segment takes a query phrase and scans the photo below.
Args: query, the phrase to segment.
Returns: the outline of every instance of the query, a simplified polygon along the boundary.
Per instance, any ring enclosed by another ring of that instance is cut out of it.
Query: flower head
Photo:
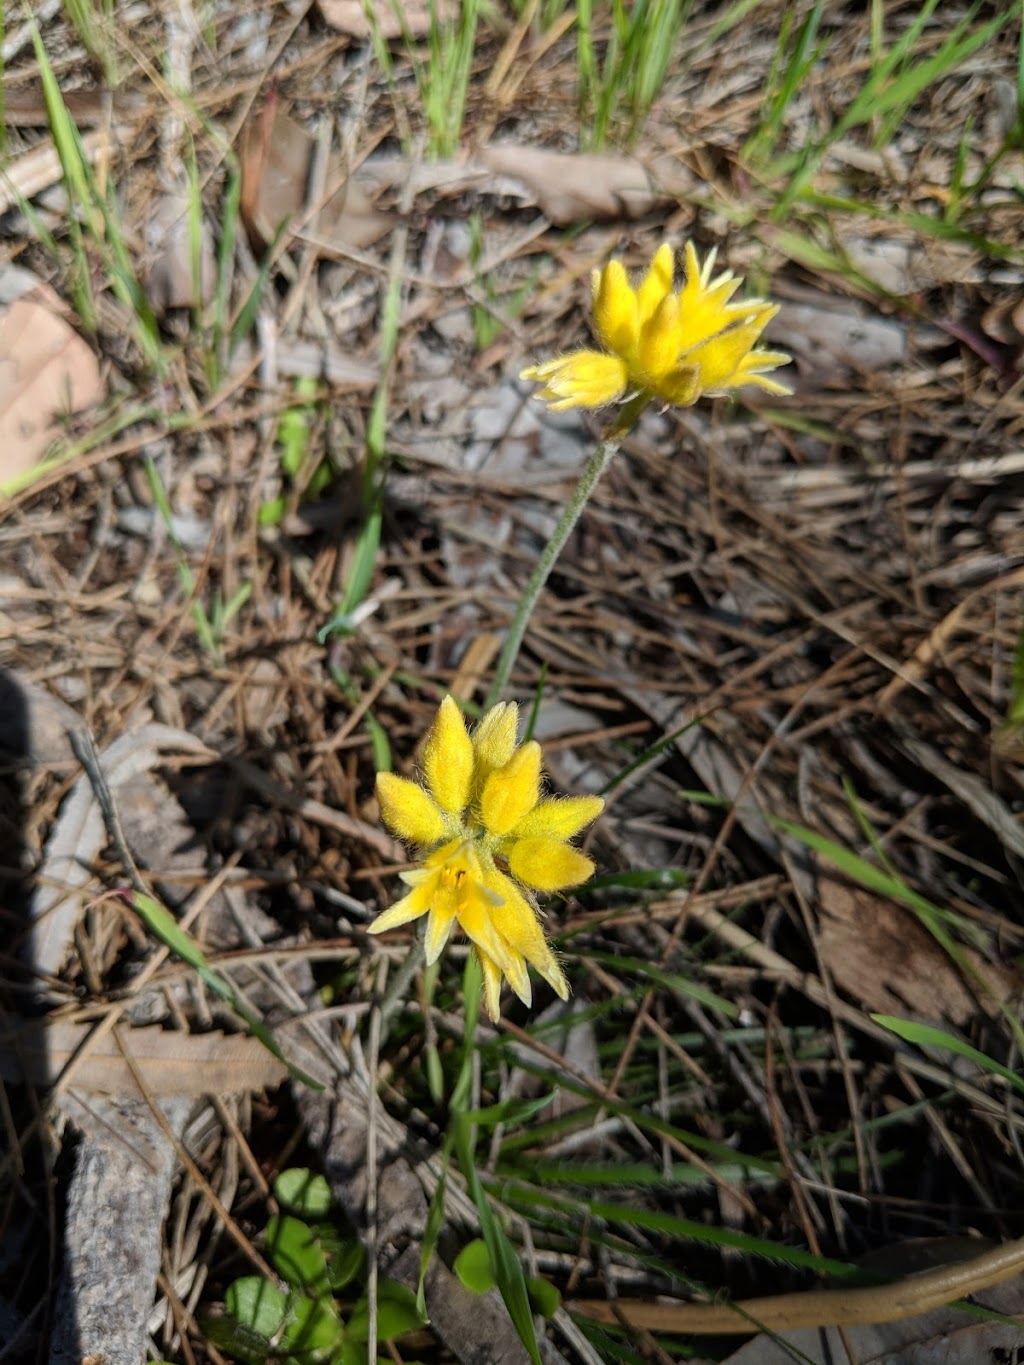
[[[640,283],[633,287],[621,262],[614,260],[592,274],[594,329],[604,351],[583,349],[523,370],[521,378],[543,384],[537,396],[557,412],[574,407],[597,407],[633,393],[659,398],[665,402],[688,407],[704,394],[719,394],[750,384],[783,396],[791,391],[765,375],[791,358],[782,352],[753,349],[768,321],[778,312],[778,305],[759,299],[731,301],[741,282],[728,271],[711,278],[716,253],[712,252],[702,265],[691,242],[685,246],[685,281],[678,292],[673,291],[674,260],[671,245],[660,245]]]
[[[456,924],[472,942],[482,963],[487,1011],[497,1021],[503,976],[526,1005],[533,998],[526,964],[533,966],[563,1000],[568,997],[568,983],[540,927],[535,893],[562,890],[584,882],[595,871],[592,861],[568,843],[604,808],[601,797],[542,798],[540,746],[534,741],[516,746],[517,707],[501,703],[485,713],[471,737],[455,701],[448,695],[442,702],[423,750],[424,786],[388,772],[378,773],[376,788],[383,819],[398,837],[417,846],[423,861],[417,869],[400,874],[410,891],[371,924],[370,933],[379,933],[426,915],[426,960],[434,963]]]

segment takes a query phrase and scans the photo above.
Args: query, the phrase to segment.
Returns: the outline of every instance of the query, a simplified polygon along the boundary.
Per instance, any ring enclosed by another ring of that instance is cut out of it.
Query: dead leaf
[[[671,206],[690,182],[688,174],[678,162],[661,162],[654,173],[637,158],[607,154],[567,154],[526,146],[503,144],[482,148],[480,158],[493,173],[521,183],[524,197],[535,203],[554,225],[567,225],[583,219],[608,220],[632,220]]]
[[[77,412],[97,402],[103,393],[97,357],[69,324],[67,310],[54,292],[27,271],[9,265],[0,275],[0,486],[33,468],[60,431],[54,419],[61,413]]]
[[[284,1080],[287,1069],[255,1038],[218,1032],[195,1034],[157,1027],[121,1027],[116,1037],[107,1034],[90,1043],[96,1025],[57,1020],[51,1023],[22,1024],[14,1034],[0,1035],[0,1078],[9,1082],[45,1087],[53,1082],[80,1047],[88,1044],[86,1055],[77,1062],[72,1085],[75,1092],[129,1095],[139,1092],[133,1066],[149,1093],[156,1096],[242,1093],[276,1086]]]
[[[376,30],[386,39],[403,37],[403,22],[407,33],[413,37],[421,37],[429,32],[432,21],[432,8],[442,22],[455,18],[459,7],[451,0],[403,0],[400,19],[391,0],[377,0],[372,6]],[[363,40],[372,37],[373,31],[366,15],[363,0],[319,0],[319,8],[326,25],[338,31]]]
[[[834,880],[823,865],[819,865],[818,887],[819,923],[819,951],[835,982],[851,998],[872,1012],[913,1015],[948,1025],[963,1026],[976,1016],[980,1006],[992,1013],[997,1007],[991,996],[970,990],[961,972],[911,911],[859,887]],[[1007,999],[1020,986],[1012,972],[988,961],[966,946],[961,951],[996,998]]]
[[[241,149],[242,176],[241,211],[246,228],[259,251],[266,248],[286,220],[292,225],[301,225],[311,205],[307,198],[316,145],[314,137],[281,109],[277,96],[272,91],[259,114],[250,120],[243,131]],[[392,216],[379,212],[357,173],[349,174],[341,157],[335,153],[328,157],[325,180],[325,197],[312,216],[309,238],[326,247],[359,250],[373,244],[392,227]]]

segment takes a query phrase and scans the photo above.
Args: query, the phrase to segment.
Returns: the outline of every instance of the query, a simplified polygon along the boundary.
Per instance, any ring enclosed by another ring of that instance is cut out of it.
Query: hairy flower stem
[[[516,610],[503,646],[483,709],[487,710],[498,702],[506,688],[514,666],[533,610],[541,592],[588,500],[619,449],[622,439],[632,428],[649,399],[648,394],[638,394],[624,406],[620,419],[606,437],[595,448],[549,542],[540,556]]]

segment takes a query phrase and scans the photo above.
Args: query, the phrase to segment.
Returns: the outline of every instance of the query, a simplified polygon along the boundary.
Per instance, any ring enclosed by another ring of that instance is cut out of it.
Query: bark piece
[[[173,1142],[145,1102],[123,1099],[67,1103],[68,1112],[81,1133],[66,1216],[64,1269],[58,1295],[50,1359],[52,1365],[79,1365],[86,1360],[101,1360],[106,1365],[138,1365],[145,1355],[146,1324],[152,1308],[161,1252],[161,1230],[177,1165]],[[179,1097],[163,1103],[166,1125],[175,1139],[181,1137],[193,1100]]]

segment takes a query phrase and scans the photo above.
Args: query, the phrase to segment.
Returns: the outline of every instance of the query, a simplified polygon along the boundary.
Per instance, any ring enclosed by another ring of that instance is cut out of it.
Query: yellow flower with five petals
[[[783,352],[753,349],[767,323],[778,312],[778,305],[759,299],[731,301],[741,282],[728,271],[711,278],[716,253],[712,252],[702,265],[691,242],[685,246],[685,280],[678,292],[673,290],[674,256],[670,244],[661,245],[636,288],[617,259],[592,274],[594,330],[605,351],[583,349],[523,370],[520,377],[543,385],[537,396],[556,411],[577,407],[598,407],[631,394],[646,395],[669,404],[692,406],[703,394],[718,395],[750,384],[783,396],[791,391],[765,375],[791,359]]]
[[[483,971],[486,1008],[492,1020],[498,1020],[500,991],[503,977],[527,1006],[533,998],[527,965],[533,966],[563,1000],[569,995],[565,976],[541,929],[535,893],[559,891],[577,885],[593,875],[594,863],[568,842],[604,809],[602,797],[543,798],[541,790],[541,748],[534,740],[516,746],[518,714],[516,704],[502,703],[486,712],[471,736],[455,701],[448,695],[442,702],[423,750],[424,786],[386,771],[378,774],[376,788],[383,820],[398,837],[418,847],[423,861],[419,868],[400,874],[410,891],[377,918],[368,931],[380,933],[427,915],[425,948],[427,963],[435,962],[455,926],[465,933],[477,951]]]

